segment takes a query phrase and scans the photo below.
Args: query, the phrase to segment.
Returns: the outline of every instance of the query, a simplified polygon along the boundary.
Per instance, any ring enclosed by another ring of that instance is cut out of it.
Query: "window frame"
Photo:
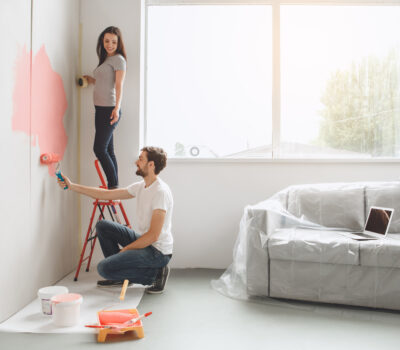
[[[141,84],[143,109],[141,109],[142,121],[141,137],[145,146],[147,140],[147,115],[146,111],[147,99],[147,51],[148,29],[148,7],[153,6],[179,6],[202,5],[268,5],[272,6],[272,153],[271,157],[261,158],[204,158],[174,157],[169,159],[174,161],[215,162],[227,163],[234,162],[280,162],[284,163],[289,162],[318,162],[335,163],[340,162],[349,163],[353,162],[362,163],[371,163],[381,162],[400,163],[400,158],[391,157],[369,158],[364,159],[360,158],[311,158],[307,157],[291,158],[282,158],[280,154],[281,118],[281,71],[280,58],[281,54],[280,45],[280,5],[287,5],[356,6],[400,6],[399,0],[307,0],[142,0],[144,11],[142,11],[142,18],[144,18],[142,29],[144,32],[142,47],[144,52],[142,57],[144,64],[142,67],[142,73],[143,83]]]

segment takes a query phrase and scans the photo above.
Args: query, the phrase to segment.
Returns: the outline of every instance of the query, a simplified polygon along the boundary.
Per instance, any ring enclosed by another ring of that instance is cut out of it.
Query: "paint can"
[[[52,311],[51,298],[56,295],[59,294],[63,294],[68,293],[68,288],[63,286],[47,286],[49,287],[44,287],[38,290],[38,296],[41,302],[42,313],[45,315],[52,315]]]
[[[63,294],[57,295],[51,298],[52,307],[53,311],[53,320],[56,326],[63,327],[68,327],[73,326],[79,323],[80,311],[80,304],[82,303],[83,299],[80,294],[72,293]]]

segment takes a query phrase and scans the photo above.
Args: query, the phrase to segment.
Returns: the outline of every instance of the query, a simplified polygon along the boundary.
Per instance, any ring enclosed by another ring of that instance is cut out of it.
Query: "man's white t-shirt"
[[[154,210],[159,209],[166,211],[163,227],[157,241],[151,244],[165,255],[172,254],[173,246],[173,237],[171,231],[171,221],[173,206],[173,198],[169,186],[159,178],[150,185],[146,189],[144,181],[137,182],[127,187],[128,192],[137,199],[136,208],[136,220],[134,224],[136,233],[140,236],[147,232],[150,227],[152,215]]]

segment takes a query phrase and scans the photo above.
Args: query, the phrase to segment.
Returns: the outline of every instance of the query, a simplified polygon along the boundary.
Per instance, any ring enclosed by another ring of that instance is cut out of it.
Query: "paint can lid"
[[[64,286],[47,286],[49,287],[44,287],[38,290],[38,297],[41,299],[50,299],[54,296],[58,294],[63,294],[68,293],[68,288]]]
[[[81,304],[83,300],[83,299],[82,295],[74,293],[65,293],[67,294],[62,294],[56,295],[51,298],[51,302],[55,304],[65,305],[65,306],[77,304]]]

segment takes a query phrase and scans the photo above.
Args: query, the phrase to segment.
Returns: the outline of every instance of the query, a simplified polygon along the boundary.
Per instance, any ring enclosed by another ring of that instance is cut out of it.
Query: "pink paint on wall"
[[[33,58],[32,63],[32,77],[31,92],[30,97],[28,88],[30,79],[29,67],[25,62],[29,62],[31,54],[24,48],[17,59],[15,72],[16,80],[13,97],[14,110],[12,124],[12,129],[22,131],[32,137],[32,144],[36,146],[36,138],[41,153],[56,153],[60,155],[62,160],[67,144],[67,137],[63,123],[63,118],[67,108],[67,101],[62,79],[60,75],[52,69],[49,58],[43,45]],[[48,164],[49,175],[54,176],[55,168],[55,164]],[[29,121],[29,105],[30,107],[30,124]],[[28,90],[28,97],[25,95]],[[31,102],[27,104],[26,101]]]

